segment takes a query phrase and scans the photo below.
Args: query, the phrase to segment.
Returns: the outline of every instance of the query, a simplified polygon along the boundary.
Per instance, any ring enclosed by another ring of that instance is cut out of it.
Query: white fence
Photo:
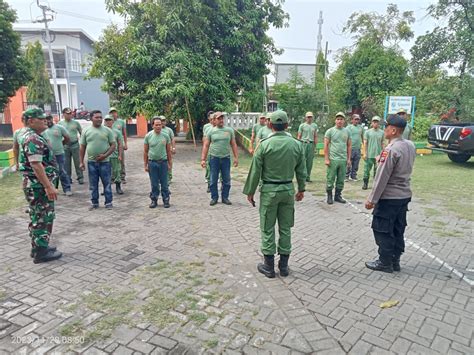
[[[258,122],[259,117],[260,113],[256,112],[247,112],[243,113],[239,112],[233,113],[225,113],[224,118],[224,125],[236,129],[248,129],[252,128],[254,124]]]

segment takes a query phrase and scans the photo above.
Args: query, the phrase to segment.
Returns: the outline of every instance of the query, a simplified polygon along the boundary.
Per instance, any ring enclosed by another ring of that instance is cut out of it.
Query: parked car
[[[428,141],[432,146],[431,149],[441,151],[447,153],[449,159],[456,163],[464,163],[468,161],[474,153],[474,123],[457,123],[444,122],[430,126]]]

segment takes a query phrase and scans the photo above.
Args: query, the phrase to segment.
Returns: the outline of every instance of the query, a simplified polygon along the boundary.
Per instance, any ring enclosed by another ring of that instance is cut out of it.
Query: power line
[[[53,9],[55,12],[68,16],[79,18],[87,20],[94,22],[97,22],[107,24],[109,24],[113,21],[108,21],[103,19],[87,15],[79,14],[77,13],[64,10],[57,9]]]

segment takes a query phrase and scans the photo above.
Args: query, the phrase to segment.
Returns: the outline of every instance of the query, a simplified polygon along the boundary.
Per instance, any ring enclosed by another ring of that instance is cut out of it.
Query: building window
[[[70,65],[70,70],[73,71],[78,72],[82,72],[81,61],[81,55],[80,51],[73,49],[69,49]]]

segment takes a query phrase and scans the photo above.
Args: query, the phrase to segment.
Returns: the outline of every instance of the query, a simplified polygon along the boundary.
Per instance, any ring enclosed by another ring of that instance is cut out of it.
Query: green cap
[[[342,112],[338,112],[335,116],[336,118],[340,116],[340,117],[344,117],[342,118],[346,119],[346,117],[344,113]]]
[[[380,117],[378,116],[373,116],[372,120],[370,121],[381,121]]]
[[[113,116],[110,115],[110,114],[106,114],[108,115],[105,115],[104,120],[113,120],[114,119]]]
[[[38,108],[31,108],[24,111],[23,115],[23,119],[36,118],[46,118],[46,116],[42,109]]]
[[[277,110],[271,114],[270,119],[271,123],[275,124],[284,123],[288,123],[288,117],[286,112],[281,110]]]
[[[118,112],[118,111],[115,107],[111,107],[109,110],[109,114],[110,113],[114,111]]]
[[[406,113],[406,110],[403,108],[401,108],[397,110],[398,115],[400,113]]]

